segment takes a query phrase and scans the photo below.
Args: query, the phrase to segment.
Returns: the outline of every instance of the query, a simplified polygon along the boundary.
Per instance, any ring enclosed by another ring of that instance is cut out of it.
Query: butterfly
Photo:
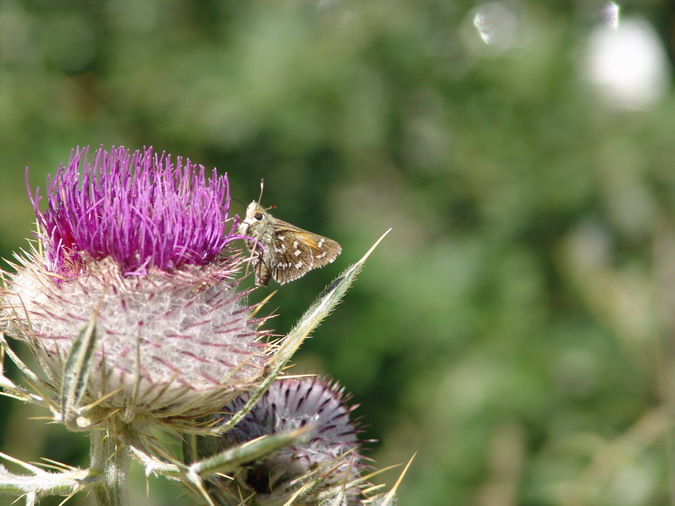
[[[252,201],[247,207],[245,219],[239,225],[239,233],[247,237],[246,246],[251,252],[256,285],[267,285],[272,278],[281,285],[299,278],[311,270],[322,267],[334,261],[341,252],[342,248],[336,241],[308,231],[274,217],[256,201]]]

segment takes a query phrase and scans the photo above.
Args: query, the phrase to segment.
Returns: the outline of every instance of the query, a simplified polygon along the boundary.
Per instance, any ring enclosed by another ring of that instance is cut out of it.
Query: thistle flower
[[[31,198],[42,232],[39,237],[45,247],[48,268],[63,276],[74,277],[86,266],[88,260],[102,260],[109,257],[117,264],[124,275],[144,275],[153,266],[165,272],[186,265],[206,265],[214,261],[221,251],[233,239],[232,228],[225,231],[229,206],[229,190],[226,176],[218,177],[214,169],[211,178],[206,179],[204,167],[178,158],[175,166],[171,161],[171,155],[154,154],[152,148],[130,154],[126,149],[113,147],[109,153],[101,148],[95,152],[93,167],[88,160],[88,148],[72,152],[68,165],[60,167],[55,177],[48,179],[48,201],[45,213],[39,210],[39,189]]]
[[[252,319],[235,280],[242,260],[227,247],[236,237],[232,221],[228,219],[229,198],[227,177],[212,173],[208,178],[203,166],[153,152],[152,148],[133,152],[113,147],[109,152],[98,148],[90,164],[88,148],[74,150],[67,165],[60,166],[54,178],[48,180],[46,211],[40,211],[38,190],[31,198],[37,214],[39,247],[19,257],[15,274],[5,273],[7,283],[1,308],[5,332],[27,343],[43,368],[49,389],[63,397],[64,376],[69,374],[66,363],[78,336],[91,320],[95,322],[94,359],[90,363],[80,404],[95,406],[88,423],[121,412],[125,423],[147,417],[167,423],[204,416],[231,399],[261,376],[267,360],[264,332],[257,330],[260,321]]]
[[[339,497],[354,504],[361,492],[360,472],[364,466],[364,459],[358,452],[357,428],[349,419],[350,415],[357,406],[347,406],[349,396],[336,384],[314,378],[310,379],[287,379],[276,381],[240,423],[220,437],[219,449],[234,447],[263,436],[283,433],[307,427],[306,442],[284,447],[266,457],[252,463],[238,475],[236,483],[229,480],[219,482],[220,496],[245,497],[255,492],[256,504],[280,504],[292,497],[297,497],[301,504],[316,504],[321,501]],[[236,413],[248,400],[248,395],[244,394],[224,407],[224,413]],[[226,422],[230,415],[224,414],[221,419]],[[236,490],[238,486],[245,490]]]

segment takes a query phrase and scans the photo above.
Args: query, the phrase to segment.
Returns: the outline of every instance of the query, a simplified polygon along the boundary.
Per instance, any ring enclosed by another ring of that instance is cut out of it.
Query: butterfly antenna
[[[263,192],[264,186],[264,178],[261,178],[260,185],[260,193],[259,198],[257,202],[260,204],[262,199]],[[266,211],[272,209],[276,209],[276,205],[272,205],[263,209]]]
[[[261,202],[264,188],[264,178],[261,178],[260,183],[260,192],[258,202],[259,203]]]

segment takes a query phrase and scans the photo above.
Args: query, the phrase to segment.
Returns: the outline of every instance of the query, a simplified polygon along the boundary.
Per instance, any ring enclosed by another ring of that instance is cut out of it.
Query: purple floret
[[[226,175],[218,176],[215,169],[207,180],[204,167],[178,157],[173,164],[170,155],[153,153],[152,147],[132,152],[120,146],[107,152],[102,146],[95,152],[93,166],[89,161],[89,147],[72,151],[67,166],[60,166],[55,176],[47,180],[47,210],[39,211],[39,188],[31,198],[42,232],[39,238],[43,243],[49,268],[61,276],[72,277],[82,271],[87,261],[110,258],[118,264],[125,275],[145,275],[151,266],[168,271],[187,265],[204,265],[212,262],[235,236],[236,223],[228,225],[229,187]]]

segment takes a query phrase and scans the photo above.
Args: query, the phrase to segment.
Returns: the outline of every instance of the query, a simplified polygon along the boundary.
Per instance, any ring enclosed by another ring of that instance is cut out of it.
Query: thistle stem
[[[128,481],[128,471],[131,458],[122,436],[112,431],[106,430],[95,430],[90,433],[91,467],[91,472],[100,475],[103,479],[93,487],[98,506],[129,506]]]

